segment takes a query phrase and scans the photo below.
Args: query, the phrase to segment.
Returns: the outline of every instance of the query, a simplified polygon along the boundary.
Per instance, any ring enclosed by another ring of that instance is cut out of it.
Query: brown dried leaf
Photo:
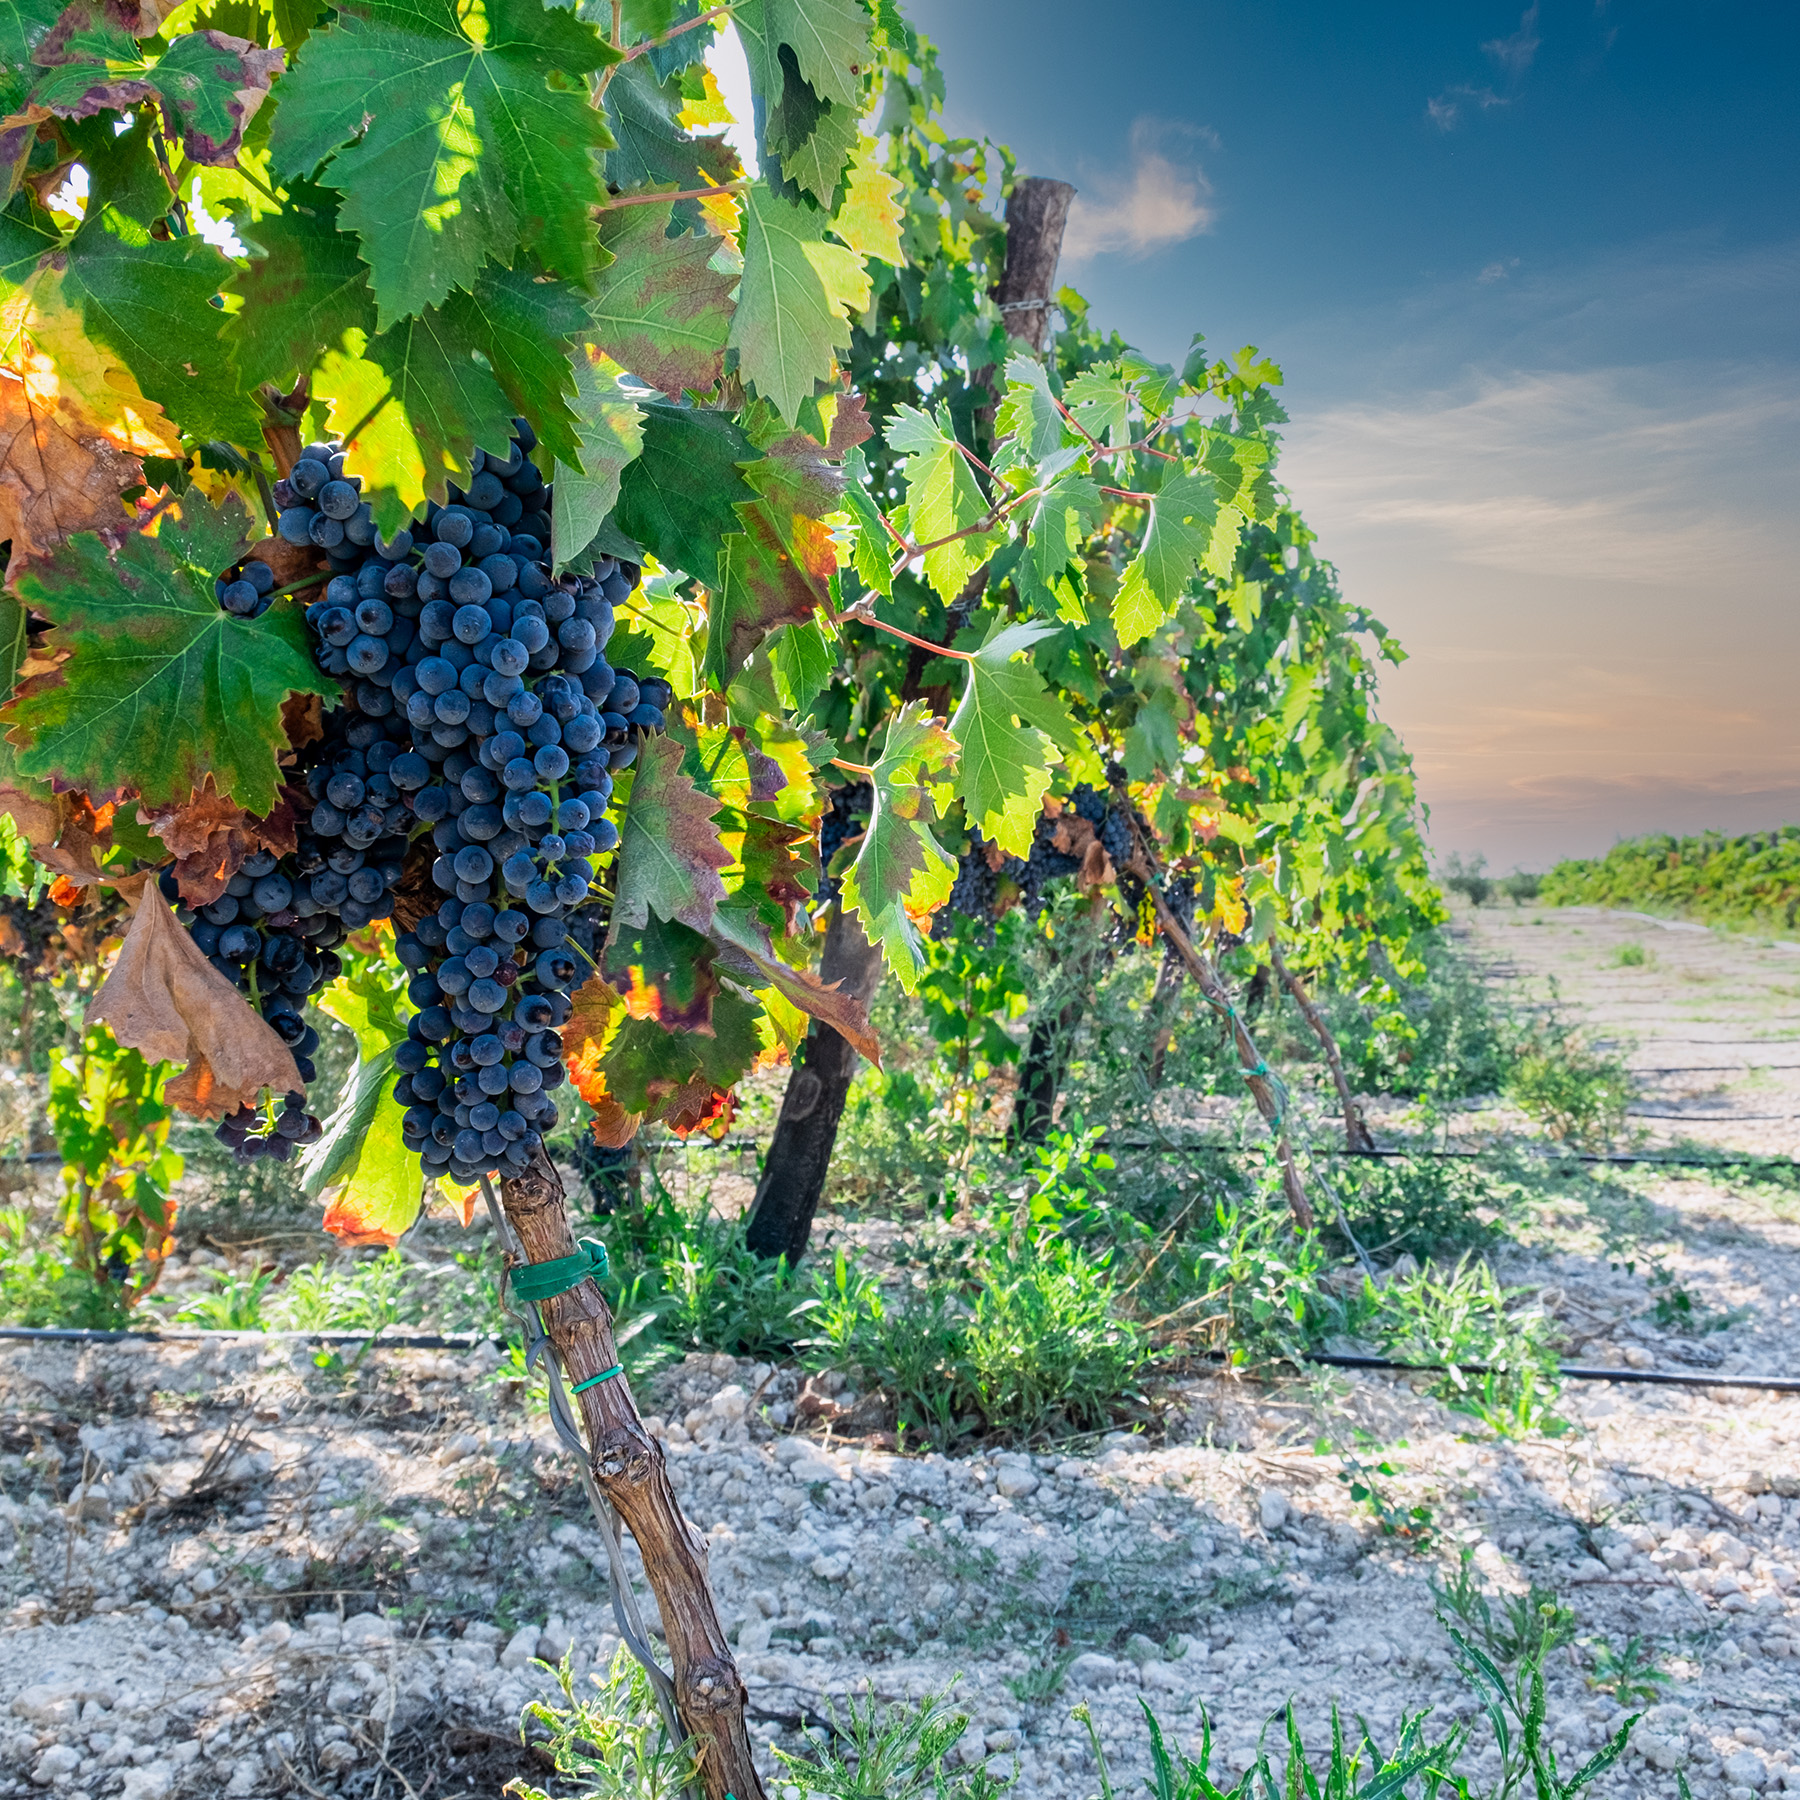
[[[323,697],[317,693],[295,693],[289,695],[282,705],[282,725],[292,751],[296,751],[323,739]]]
[[[183,900],[197,908],[217,901],[248,855],[261,845],[281,856],[298,848],[293,808],[285,801],[265,820],[254,819],[229,799],[218,794],[209,775],[203,787],[182,804],[154,809],[138,808],[139,822],[163,841],[176,858],[174,870]]]
[[[438,910],[441,894],[432,878],[431,871],[437,852],[435,842],[426,834],[409,845],[403,865],[401,880],[393,892],[395,925],[401,931],[412,933],[424,918]]]
[[[254,543],[245,554],[244,561],[257,560],[266,564],[275,577],[277,588],[285,587],[325,568],[324,554],[311,546],[296,546],[278,538],[267,538]]]
[[[185,1072],[165,1088],[167,1100],[200,1119],[222,1116],[254,1101],[264,1087],[282,1094],[302,1087],[292,1054],[268,1024],[255,1013],[233,985],[215,970],[179,923],[154,884],[145,883],[117,960],[87,1010],[86,1023],[106,1022],[119,1042],[155,1061],[187,1064]]]
[[[116,431],[84,411],[75,396],[62,389],[49,359],[34,352],[21,358],[21,366],[0,370],[0,538],[10,538],[13,547],[6,578],[10,581],[29,559],[46,557],[72,533],[95,530],[113,546],[120,542],[131,524],[132,510],[121,498],[125,490],[143,484],[143,463]]]
[[[1087,847],[1078,879],[1081,890],[1090,893],[1098,889],[1114,886],[1117,878],[1110,857],[1096,837]]]
[[[839,397],[825,448],[825,461],[840,462],[850,449],[870,439],[875,431],[869,418],[864,396],[852,389]]]

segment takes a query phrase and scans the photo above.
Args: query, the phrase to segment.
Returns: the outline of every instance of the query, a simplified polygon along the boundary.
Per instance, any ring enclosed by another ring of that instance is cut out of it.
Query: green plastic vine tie
[[[610,1368],[572,1386],[569,1391],[573,1395],[577,1395],[623,1373],[621,1364],[615,1364]]]
[[[522,1300],[535,1303],[557,1297],[589,1279],[604,1280],[609,1272],[609,1260],[604,1246],[594,1239],[585,1238],[571,1255],[549,1261],[515,1266],[509,1273],[512,1290]]]

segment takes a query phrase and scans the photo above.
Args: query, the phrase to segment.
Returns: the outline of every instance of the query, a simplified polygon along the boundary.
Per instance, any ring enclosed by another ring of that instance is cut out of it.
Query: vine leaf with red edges
[[[259,817],[272,813],[278,800],[278,754],[287,748],[282,708],[290,693],[323,691],[297,603],[279,600],[258,619],[240,619],[222,611],[213,592],[214,577],[245,554],[247,513],[234,495],[218,510],[193,491],[158,515],[154,529],[131,533],[115,558],[93,534],[79,534],[50,562],[27,571],[16,584],[24,598],[56,625],[45,648],[74,652],[54,670],[27,678],[3,712],[21,773],[112,800],[130,785],[152,809],[185,802],[211,776],[218,792]]]

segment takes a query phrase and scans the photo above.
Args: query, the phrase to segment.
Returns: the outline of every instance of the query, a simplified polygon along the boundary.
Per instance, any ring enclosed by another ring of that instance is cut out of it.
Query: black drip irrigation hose
[[[1361,1150],[1316,1145],[1307,1147],[1310,1155],[1348,1161],[1369,1160],[1479,1160],[1503,1153],[1549,1164],[1577,1163],[1603,1165],[1720,1169],[1746,1168],[1800,1170],[1800,1160],[1782,1156],[1698,1157],[1688,1158],[1606,1153],[1479,1149],[1378,1148]],[[1180,1144],[1103,1137],[1097,1142],[1100,1149],[1135,1151],[1167,1156],[1198,1155],[1261,1156],[1260,1149],[1219,1140]],[[697,1138],[681,1142],[684,1149],[714,1149],[738,1152],[762,1148],[762,1140],[749,1137],[717,1139]],[[996,1133],[979,1139],[992,1144],[1007,1141]]]
[[[1733,1376],[1582,1365],[1561,1365],[1554,1373],[1562,1380],[1630,1383],[1680,1387],[1749,1389],[1785,1393],[1800,1393],[1800,1377],[1758,1376]],[[1442,1364],[1412,1365],[1366,1353],[1303,1353],[1302,1362],[1345,1368],[1415,1373],[1443,1371],[1451,1365]],[[1455,1366],[1470,1375],[1491,1372],[1488,1364],[1466,1363]]]
[[[0,1326],[0,1340],[85,1344],[140,1343],[196,1346],[211,1342],[299,1342],[323,1344],[365,1344],[374,1349],[473,1349],[485,1344],[501,1345],[501,1340],[482,1334],[449,1335],[207,1330],[180,1333],[72,1328]],[[1800,1394],[1800,1377],[1719,1375],[1565,1364],[1554,1373],[1561,1380],[1629,1383],[1702,1388],[1724,1387]],[[1302,1354],[1299,1360],[1309,1364],[1378,1371],[1410,1373],[1441,1373],[1451,1365],[1406,1363],[1370,1354],[1316,1352]],[[1489,1365],[1471,1362],[1456,1365],[1462,1372],[1479,1375],[1489,1372]]]
[[[91,1344],[140,1342],[168,1345],[198,1345],[218,1341],[289,1342],[328,1345],[365,1345],[404,1349],[473,1349],[488,1343],[504,1349],[504,1341],[488,1334],[407,1334],[351,1332],[229,1330],[200,1329],[187,1332],[173,1332],[13,1326],[0,1326],[0,1340],[13,1340]]]

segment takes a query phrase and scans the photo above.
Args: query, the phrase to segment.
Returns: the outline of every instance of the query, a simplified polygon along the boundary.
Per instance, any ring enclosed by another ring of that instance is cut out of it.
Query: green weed
[[[1627,942],[1617,948],[1612,959],[1613,965],[1617,967],[1645,967],[1652,959],[1641,943]]]
[[[1363,1302],[1369,1322],[1389,1356],[1406,1363],[1444,1366],[1431,1391],[1450,1406],[1479,1418],[1491,1428],[1509,1435],[1544,1428],[1556,1391],[1555,1321],[1539,1309],[1523,1304],[1520,1291],[1502,1289],[1489,1264],[1465,1256],[1446,1277],[1435,1274],[1428,1265],[1410,1274],[1393,1274],[1380,1289],[1365,1281]]]
[[[1352,1502],[1368,1510],[1383,1535],[1401,1539],[1413,1550],[1423,1552],[1431,1547],[1435,1538],[1435,1514],[1430,1506],[1420,1502],[1410,1506],[1392,1496],[1384,1483],[1405,1476],[1404,1468],[1391,1460],[1389,1449],[1362,1428],[1353,1428],[1349,1446],[1332,1435],[1322,1435],[1314,1444],[1315,1455],[1336,1455],[1341,1463],[1337,1478],[1347,1487]],[[1406,1449],[1403,1441],[1391,1448]]]
[[[656,1707],[648,1677],[629,1652],[621,1647],[604,1677],[597,1672],[590,1677],[595,1693],[577,1696],[568,1655],[556,1671],[564,1703],[532,1702],[521,1715],[521,1738],[534,1737],[554,1759],[558,1775],[582,1783],[582,1800],[675,1800],[698,1774],[701,1758],[693,1740],[673,1744]],[[507,1789],[521,1800],[553,1800],[547,1792],[521,1780]]]
[[[1472,1549],[1463,1548],[1457,1571],[1442,1585],[1433,1577],[1431,1585],[1441,1622],[1457,1619],[1466,1632],[1478,1639],[1489,1657],[1504,1668],[1542,1661],[1556,1649],[1573,1640],[1577,1617],[1553,1592],[1532,1582],[1527,1593],[1503,1595],[1497,1610],[1483,1588],[1474,1568]]]
[[[213,1287],[211,1292],[189,1298],[175,1314],[176,1322],[212,1329],[236,1331],[260,1331],[266,1329],[263,1317],[263,1302],[274,1276],[273,1268],[253,1270],[247,1277],[222,1270],[208,1271]]]
[[[1609,1694],[1622,1704],[1637,1702],[1653,1703],[1659,1700],[1670,1676],[1660,1665],[1653,1651],[1642,1638],[1633,1634],[1619,1649],[1606,1639],[1590,1640],[1587,1645],[1592,1667],[1586,1681],[1591,1689]]]
[[[979,1763],[971,1769],[947,1770],[945,1760],[970,1724],[969,1714],[951,1708],[947,1695],[929,1695],[915,1707],[901,1703],[883,1707],[871,1695],[860,1704],[853,1696],[842,1714],[830,1708],[831,1734],[802,1733],[808,1751],[802,1754],[774,1745],[774,1754],[801,1789],[819,1800],[968,1800],[995,1800],[1013,1784],[998,1779]]]

